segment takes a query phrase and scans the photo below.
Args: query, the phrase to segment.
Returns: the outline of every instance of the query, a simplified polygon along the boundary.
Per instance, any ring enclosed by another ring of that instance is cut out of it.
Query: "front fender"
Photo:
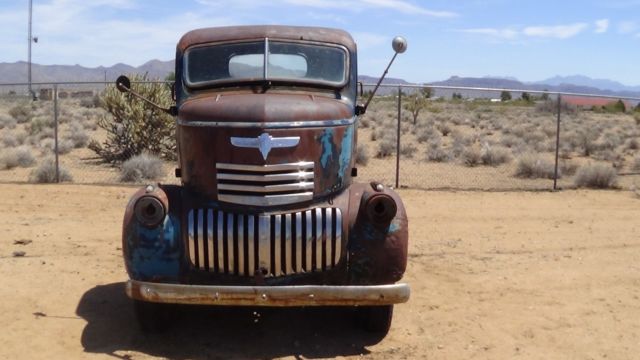
[[[126,209],[123,223],[122,244],[125,266],[130,278],[134,280],[149,281],[179,282],[181,270],[182,247],[181,243],[180,208],[181,204],[180,197],[181,188],[177,186],[162,186],[150,185],[137,191],[131,198]],[[138,221],[134,213],[134,208],[137,201],[143,196],[152,196],[159,200],[164,206],[167,211],[166,215],[160,225],[152,228],[146,227]]]
[[[399,281],[406,270],[408,245],[408,221],[405,209],[399,195],[390,188],[382,187],[381,191],[375,189],[379,184],[353,184],[351,189],[350,210],[350,225],[348,249],[349,253],[349,273],[350,283],[363,285],[374,284],[390,284]],[[377,222],[369,218],[365,209],[368,199],[377,194],[385,194],[389,196],[395,201],[397,208],[396,215],[389,222]]]

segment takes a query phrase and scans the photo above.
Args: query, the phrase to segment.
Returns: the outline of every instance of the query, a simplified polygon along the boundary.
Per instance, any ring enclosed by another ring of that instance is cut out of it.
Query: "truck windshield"
[[[198,87],[219,84],[266,80],[277,80],[323,84],[333,86],[341,86],[346,83],[347,53],[345,49],[337,46],[273,41],[266,40],[258,42],[251,42],[206,46],[189,49],[185,55],[185,77],[187,85],[191,87]]]

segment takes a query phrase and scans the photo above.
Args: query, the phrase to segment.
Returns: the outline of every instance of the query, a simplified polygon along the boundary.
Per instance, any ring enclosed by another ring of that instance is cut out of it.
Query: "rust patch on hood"
[[[182,121],[251,122],[279,122],[319,120],[335,120],[351,118],[354,110],[345,102],[327,97],[310,95],[235,93],[193,98],[185,101],[179,109],[179,116]]]

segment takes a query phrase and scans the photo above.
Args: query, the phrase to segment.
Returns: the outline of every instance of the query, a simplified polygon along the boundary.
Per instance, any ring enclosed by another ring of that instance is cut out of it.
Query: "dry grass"
[[[132,182],[137,183],[150,180],[158,180],[164,176],[163,161],[156,156],[146,154],[142,154],[133,157],[123,163],[121,167],[121,173],[120,180],[123,182]]]
[[[602,164],[590,164],[580,168],[577,172],[575,179],[575,186],[580,187],[598,189],[617,188],[617,174],[615,169],[610,166]]]

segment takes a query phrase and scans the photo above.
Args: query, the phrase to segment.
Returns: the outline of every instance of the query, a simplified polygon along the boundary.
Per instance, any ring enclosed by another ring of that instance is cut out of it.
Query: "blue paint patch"
[[[391,234],[401,229],[400,228],[400,227],[396,221],[395,220],[391,222],[388,229],[388,233]]]
[[[320,142],[322,146],[322,154],[320,160],[321,166],[325,169],[328,165],[329,161],[333,156],[333,138],[334,132],[332,128],[329,128],[324,130],[324,131],[320,138]]]
[[[353,138],[354,126],[352,125],[347,128],[343,137],[341,145],[341,150],[339,160],[339,168],[338,175],[340,179],[341,183],[345,177],[346,172],[351,163],[351,159],[353,150]]]
[[[131,272],[131,278],[139,280],[151,280],[155,278],[173,279],[177,279],[179,275],[180,267],[179,230],[179,222],[176,216],[170,215],[165,221],[163,225],[159,228],[151,229],[135,224],[129,233],[127,239],[129,250],[129,268]]]

